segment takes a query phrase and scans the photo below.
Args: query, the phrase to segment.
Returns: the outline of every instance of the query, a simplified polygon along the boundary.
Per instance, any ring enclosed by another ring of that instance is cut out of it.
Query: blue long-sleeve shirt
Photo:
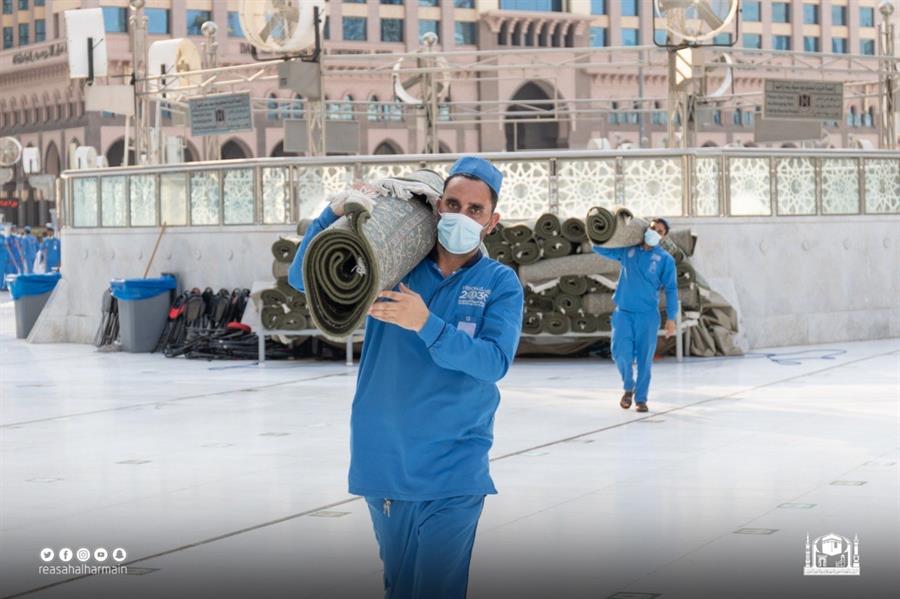
[[[41,243],[40,248],[45,254],[47,271],[60,266],[60,240],[55,237],[45,237]]]
[[[675,263],[673,257],[658,245],[646,251],[641,245],[622,248],[606,248],[594,245],[592,250],[601,256],[619,261],[621,265],[619,279],[613,297],[613,301],[619,309],[629,312],[659,311],[659,289],[665,289],[667,319],[675,320],[679,307]]]
[[[24,254],[25,264],[25,272],[29,273],[33,271],[33,265],[38,249],[38,242],[36,237],[31,234],[25,234],[21,240],[21,246]]]
[[[478,253],[456,272],[445,278],[431,255],[423,259],[401,282],[421,295],[431,314],[419,333],[368,317],[351,417],[351,461],[349,473],[349,492],[357,495],[413,501],[421,501],[463,495],[476,495],[497,493],[489,472],[488,452],[492,445],[494,417],[500,397],[496,383],[505,376],[517,349],[523,316],[524,292],[512,269]],[[338,219],[328,207],[308,228],[289,271],[289,284],[303,292],[302,261],[311,239]]]

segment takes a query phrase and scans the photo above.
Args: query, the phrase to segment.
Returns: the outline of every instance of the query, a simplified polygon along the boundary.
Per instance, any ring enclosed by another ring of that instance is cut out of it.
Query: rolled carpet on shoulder
[[[612,210],[601,207],[594,207],[588,213],[586,220],[587,237],[594,243],[608,248],[627,247],[635,245],[642,242],[644,234],[650,223],[644,219],[634,216],[631,211],[623,207],[617,207]]]
[[[433,248],[436,240],[437,216],[426,202],[415,198],[409,201],[390,196],[383,196],[378,199],[371,213],[358,206],[349,205],[347,214],[311,240],[304,257],[303,277],[312,322],[327,338],[341,340],[363,325],[370,307],[381,290],[394,288]],[[422,169],[409,175],[409,179],[428,184],[440,195],[443,190],[443,181],[438,173]]]

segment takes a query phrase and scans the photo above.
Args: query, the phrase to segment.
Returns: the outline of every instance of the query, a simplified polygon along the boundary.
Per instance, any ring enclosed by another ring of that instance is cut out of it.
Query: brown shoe
[[[620,401],[620,407],[627,410],[632,406],[633,391],[625,391]]]
[[[636,411],[639,412],[649,412],[646,402],[640,402],[636,404]]]

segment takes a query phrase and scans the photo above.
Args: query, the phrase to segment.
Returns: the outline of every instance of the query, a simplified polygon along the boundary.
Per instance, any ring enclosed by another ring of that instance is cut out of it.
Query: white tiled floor
[[[779,349],[775,353],[801,352],[797,363],[778,363],[762,356],[715,360],[661,361],[655,365],[649,415],[618,409],[619,383],[611,363],[598,360],[519,360],[502,384],[492,471],[501,494],[488,497],[475,545],[469,597],[640,597],[642,592],[667,598],[744,597],[897,597],[900,577],[900,339]],[[349,410],[356,370],[334,362],[271,363],[263,369],[250,365],[169,360],[155,355],[104,354],[79,345],[29,345],[12,337],[12,304],[0,295],[0,393],[0,598],[47,586],[28,597],[380,597],[380,564],[365,505],[345,492]],[[76,577],[38,574],[40,548],[125,547],[131,567],[154,569],[141,575]],[[803,577],[802,572],[806,532],[814,537],[830,532],[859,537],[862,573],[860,577]],[[740,528],[775,529],[770,535],[734,534]],[[833,481],[864,481],[861,485],[833,485]]]

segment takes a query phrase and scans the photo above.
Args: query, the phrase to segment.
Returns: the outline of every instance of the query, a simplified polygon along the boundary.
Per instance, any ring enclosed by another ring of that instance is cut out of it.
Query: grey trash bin
[[[31,274],[11,275],[6,278],[14,302],[16,329],[16,337],[22,339],[28,336],[42,311],[60,277],[59,273],[50,273],[46,274]]]
[[[123,349],[128,352],[139,353],[153,351],[167,322],[171,298],[171,292],[176,286],[175,277],[166,276],[156,279],[134,279],[111,281],[112,294],[118,300],[119,326],[119,338]]]

